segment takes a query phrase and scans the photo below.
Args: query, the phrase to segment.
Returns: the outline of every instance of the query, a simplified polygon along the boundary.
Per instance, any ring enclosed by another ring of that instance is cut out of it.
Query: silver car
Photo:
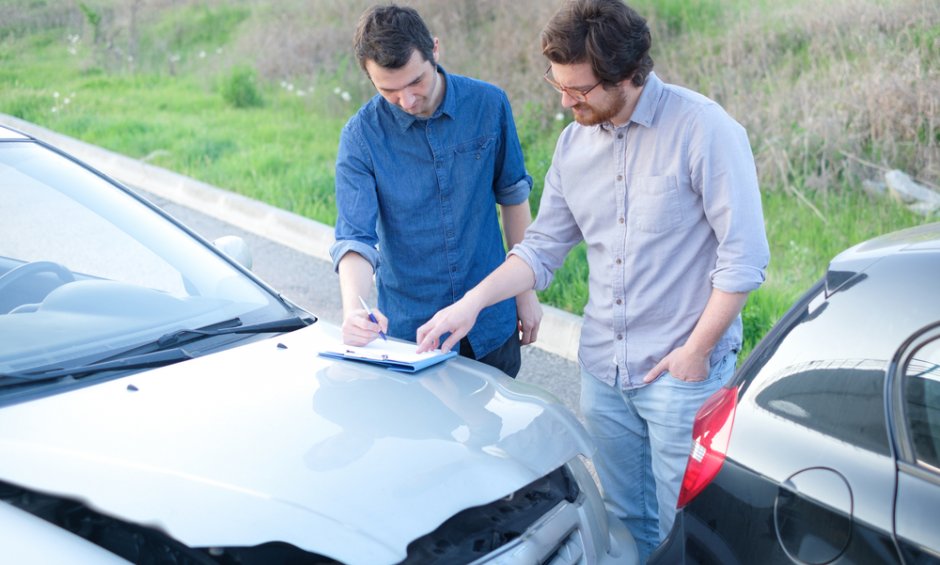
[[[552,396],[475,362],[458,357],[412,375],[317,355],[340,338],[337,331],[276,293],[222,248],[207,242],[131,191],[76,160],[27,135],[0,126],[0,546],[1,562],[342,563],[634,563],[637,556],[631,535],[605,509],[583,458],[592,455],[591,443],[577,419]]]

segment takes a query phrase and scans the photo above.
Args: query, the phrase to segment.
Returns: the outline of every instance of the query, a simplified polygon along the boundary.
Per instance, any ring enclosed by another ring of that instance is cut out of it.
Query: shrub
[[[229,75],[222,80],[221,92],[223,99],[228,103],[236,108],[242,108],[259,107],[263,105],[263,100],[256,84],[256,76],[254,70],[247,67],[240,66],[232,69]]]

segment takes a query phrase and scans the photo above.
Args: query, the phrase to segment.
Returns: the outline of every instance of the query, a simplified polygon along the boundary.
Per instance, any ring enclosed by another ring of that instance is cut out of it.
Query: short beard
[[[618,88],[614,89],[620,94],[612,99],[609,105],[603,108],[599,108],[581,101],[572,108],[587,108],[591,110],[590,114],[580,117],[576,113],[574,116],[575,120],[582,126],[593,126],[608,122],[623,110],[627,103],[626,94]],[[606,87],[604,91],[611,92]]]

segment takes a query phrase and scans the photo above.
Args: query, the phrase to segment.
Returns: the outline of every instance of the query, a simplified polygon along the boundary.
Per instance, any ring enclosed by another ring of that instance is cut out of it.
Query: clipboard
[[[414,373],[457,356],[457,351],[442,352],[438,349],[422,353],[415,353],[416,344],[411,342],[383,341],[376,340],[365,346],[350,346],[340,343],[334,344],[318,353],[323,357],[353,361],[376,365],[396,372]]]

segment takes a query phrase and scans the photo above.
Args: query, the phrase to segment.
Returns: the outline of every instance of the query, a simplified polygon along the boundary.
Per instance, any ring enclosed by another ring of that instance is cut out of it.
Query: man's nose
[[[417,98],[415,94],[408,90],[402,92],[400,99],[400,103],[403,108],[408,109],[412,108],[415,103]]]
[[[574,99],[566,90],[561,93],[561,103],[564,108],[570,108],[578,104],[578,100]]]

